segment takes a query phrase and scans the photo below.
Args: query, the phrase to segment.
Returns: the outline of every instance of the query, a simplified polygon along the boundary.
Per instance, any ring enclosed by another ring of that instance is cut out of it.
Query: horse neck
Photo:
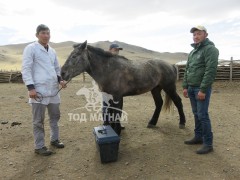
[[[101,85],[102,80],[105,76],[104,72],[105,73],[106,72],[105,70],[107,67],[108,59],[109,59],[108,57],[104,57],[100,55],[93,53],[90,51],[88,51],[88,59],[89,63],[88,67],[86,71],[97,83],[97,84]]]

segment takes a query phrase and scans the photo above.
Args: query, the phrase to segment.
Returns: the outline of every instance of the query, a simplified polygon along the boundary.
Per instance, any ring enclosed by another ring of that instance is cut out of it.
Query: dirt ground
[[[91,87],[91,80],[89,79],[84,84],[81,79],[78,81],[74,81],[68,84],[68,88],[61,92],[62,101],[61,108],[61,112],[60,131],[61,139],[67,146],[63,149],[52,149],[57,153],[51,156],[47,157],[38,156],[34,152],[31,116],[31,109],[27,102],[27,93],[24,84],[0,84],[0,172],[0,180],[16,179],[29,180],[35,179],[40,180],[53,180],[63,179],[67,180],[84,179],[198,179],[240,179],[240,139],[239,123],[240,97],[240,82],[217,82],[214,84],[212,97],[210,107],[210,114],[214,136],[214,152],[206,155],[198,155],[194,152],[200,147],[199,145],[189,146],[184,144],[183,141],[192,137],[194,125],[189,100],[182,97],[181,82],[177,83],[178,91],[183,101],[185,114],[187,119],[186,129],[178,129],[178,114],[175,109],[170,113],[162,112],[155,130],[146,128],[149,119],[152,115],[154,107],[153,101],[150,92],[139,96],[126,97],[124,100],[124,109],[128,114],[128,121],[125,125],[126,129],[122,131],[121,140],[119,147],[119,152],[118,161],[113,163],[101,164],[99,154],[96,148],[93,133],[93,127],[98,126],[102,122],[92,121],[83,122],[77,121],[70,121],[70,117],[68,113],[79,107],[83,107],[86,103],[85,96],[77,96],[76,93],[83,85]],[[49,148],[49,130],[48,119],[46,115],[45,127],[46,135],[46,144]],[[11,126],[13,122],[18,122],[22,124]],[[9,123],[4,124],[5,120]]]

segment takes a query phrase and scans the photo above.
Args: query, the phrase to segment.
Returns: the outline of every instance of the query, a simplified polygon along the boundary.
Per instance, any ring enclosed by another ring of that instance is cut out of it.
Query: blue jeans
[[[213,142],[213,134],[211,128],[211,122],[209,118],[208,109],[210,100],[211,92],[211,88],[208,88],[205,93],[206,94],[205,99],[206,100],[199,100],[197,97],[198,93],[200,90],[200,88],[198,87],[194,87],[190,86],[189,88],[188,86],[188,95],[190,99],[192,110],[192,111],[194,115],[195,123],[195,128],[194,130],[195,134],[195,138],[202,138],[203,140],[203,144],[208,146],[212,146]]]

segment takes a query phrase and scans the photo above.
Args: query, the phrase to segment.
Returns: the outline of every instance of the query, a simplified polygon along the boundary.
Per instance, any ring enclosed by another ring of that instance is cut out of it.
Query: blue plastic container
[[[110,125],[106,126],[102,126],[94,127],[93,132],[94,136],[95,134],[95,139],[97,147],[100,153],[100,158],[102,163],[117,161],[120,138],[115,132]]]

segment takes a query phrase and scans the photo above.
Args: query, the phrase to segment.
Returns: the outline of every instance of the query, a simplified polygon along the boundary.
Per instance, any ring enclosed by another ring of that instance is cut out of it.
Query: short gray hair
[[[40,31],[42,31],[49,30],[50,32],[50,30],[49,27],[43,24],[41,24],[37,26],[36,32],[38,35]]]

